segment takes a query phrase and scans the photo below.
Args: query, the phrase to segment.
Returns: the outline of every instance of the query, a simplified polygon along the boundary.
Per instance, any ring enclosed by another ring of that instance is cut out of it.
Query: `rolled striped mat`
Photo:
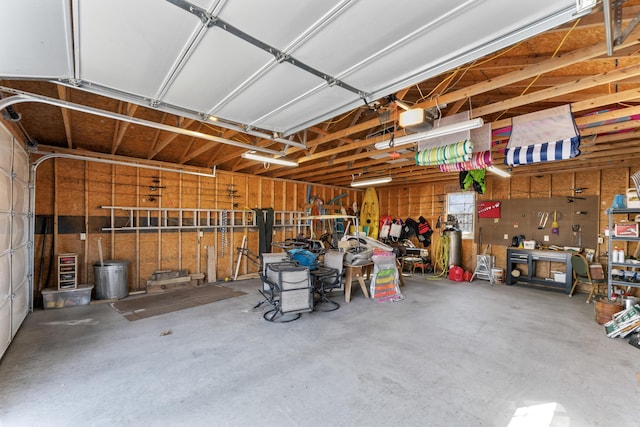
[[[509,148],[506,150],[504,163],[510,166],[558,160],[563,160],[577,157],[580,153],[579,147],[580,145],[580,136],[563,140],[513,148]]]
[[[457,163],[467,161],[471,159],[473,148],[472,140],[466,139],[453,144],[430,148],[418,152],[415,157],[417,166],[425,166],[447,164]]]
[[[439,165],[440,172],[455,172],[475,170],[482,169],[492,165],[493,163],[491,151],[483,151],[479,152],[473,153],[471,159],[468,161],[451,164]]]

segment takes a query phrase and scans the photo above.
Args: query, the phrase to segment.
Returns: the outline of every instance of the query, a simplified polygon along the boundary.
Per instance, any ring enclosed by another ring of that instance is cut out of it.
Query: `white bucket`
[[[494,283],[500,284],[503,283],[504,277],[504,273],[503,269],[499,268],[492,268],[491,271],[492,276],[494,280]]]
[[[625,309],[628,309],[632,307],[640,302],[640,298],[635,297],[631,296],[626,296],[628,297],[624,297],[623,301],[625,306]]]

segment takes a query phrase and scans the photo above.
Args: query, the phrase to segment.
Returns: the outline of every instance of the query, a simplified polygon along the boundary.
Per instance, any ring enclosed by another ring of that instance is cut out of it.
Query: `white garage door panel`
[[[26,215],[13,215],[12,234],[12,247],[14,248],[26,245],[28,236],[27,229],[28,231],[28,219]]]
[[[0,299],[0,358],[8,346],[12,337],[10,321],[11,317],[11,304],[9,299]]]
[[[29,198],[28,175],[29,168],[28,155],[19,141],[15,140],[0,122],[0,357],[2,356],[29,311],[31,286],[28,273],[29,263],[28,202]]]
[[[265,66],[274,57],[264,52],[255,50],[251,45],[219,29],[207,32],[199,43],[199,49],[192,54],[184,65],[178,77],[172,84],[165,97],[166,101],[176,105],[187,106],[192,102],[202,111],[211,111],[217,102],[229,96],[234,89],[240,86],[243,82],[251,77],[252,72]],[[234,61],[224,61],[224,58],[234,57]]]
[[[28,288],[29,290],[28,282],[25,277],[25,280],[13,290],[12,310],[11,321],[11,337],[15,336],[17,331],[27,314],[29,309],[29,305]]]
[[[3,304],[8,298],[10,294],[11,290],[10,283],[11,274],[10,269],[10,253],[6,253],[0,256],[0,304]]]
[[[12,157],[12,143],[11,145],[12,138],[6,133],[4,133],[2,128],[0,128],[0,170],[8,173],[11,171]]]
[[[6,251],[8,252],[10,248],[11,240],[11,218],[10,214],[6,213],[0,213],[0,254]]]
[[[71,1],[65,0],[21,0],[0,2],[0,16],[5,17],[0,28],[0,38],[5,41],[0,44],[0,56],[3,60],[0,64],[0,73],[7,76],[30,77],[72,77],[71,58],[71,37],[66,25],[70,12]]]
[[[19,285],[25,278],[27,274],[28,247],[24,246],[14,250],[14,251],[11,255],[11,266],[12,264],[11,272],[12,280],[11,282],[13,287]]]
[[[11,179],[8,172],[3,171],[5,170],[0,169],[0,211],[9,211],[11,208]]]
[[[247,1],[226,2],[219,14],[222,19],[254,37],[281,50],[285,49],[291,43],[294,38],[306,33],[313,27],[316,22],[327,16],[340,2],[335,0],[317,0],[311,1],[289,0],[280,0],[258,1],[253,0],[248,8]],[[370,29],[370,21],[366,24]],[[353,38],[359,43],[363,41]],[[251,13],[246,12],[251,9]]]
[[[136,1],[124,0],[94,1],[81,0],[79,4],[80,72],[81,79],[132,93],[153,99],[191,36],[203,24],[191,13],[176,13],[176,7],[168,2],[155,0],[140,0]]]
[[[228,104],[215,113],[222,116],[233,115],[241,118],[241,122],[255,124],[263,116],[289,100],[294,99],[297,93],[310,91],[316,87],[325,85],[322,80],[287,63],[285,63],[271,69],[258,80],[248,87]],[[259,98],[260,102],[254,102],[248,108],[247,100]]]
[[[29,180],[28,156],[26,152],[18,147],[14,151],[13,172],[16,178],[26,184]]]
[[[257,122],[256,126],[264,126],[278,128],[278,124],[294,118],[297,114],[311,114],[316,107],[318,101],[323,102],[331,102],[339,111],[345,105],[349,103],[352,98],[348,92],[334,86],[331,87],[325,86],[315,93],[313,97],[302,98],[294,104],[296,108],[289,108],[281,110],[276,113]],[[362,102],[358,100],[358,105]],[[312,122],[307,124],[311,126]]]
[[[22,213],[24,214],[28,213],[28,197],[27,199],[28,186],[24,183],[18,180],[14,179],[13,184],[13,210],[18,213]]]

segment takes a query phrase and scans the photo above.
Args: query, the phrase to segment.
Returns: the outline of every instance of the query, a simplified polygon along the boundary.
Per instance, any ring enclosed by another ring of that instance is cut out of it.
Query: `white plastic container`
[[[553,271],[554,279],[555,282],[566,282],[566,273],[564,272],[557,271]]]

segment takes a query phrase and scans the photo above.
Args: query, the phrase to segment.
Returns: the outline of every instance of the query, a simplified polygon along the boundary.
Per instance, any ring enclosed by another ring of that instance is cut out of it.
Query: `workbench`
[[[573,278],[571,260],[572,252],[513,248],[507,248],[506,285],[512,285],[517,283],[537,287],[542,287],[563,290],[567,295],[570,292]],[[561,282],[548,278],[536,276],[536,269],[537,263],[542,261],[547,262],[560,263],[565,265],[565,281]],[[526,274],[523,274],[518,277],[514,277],[512,273],[514,269],[526,263],[527,269]]]

